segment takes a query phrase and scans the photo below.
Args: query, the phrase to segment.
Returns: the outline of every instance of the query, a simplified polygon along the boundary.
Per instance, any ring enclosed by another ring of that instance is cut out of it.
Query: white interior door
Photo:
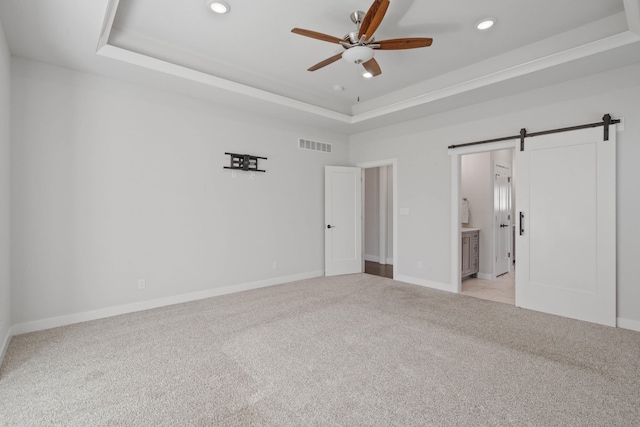
[[[518,255],[516,273],[516,306],[612,326],[616,326],[616,269],[615,166],[616,134],[614,125],[610,132],[610,141],[603,141],[603,131],[601,127],[532,138],[525,141],[525,151],[516,151],[517,189],[517,213],[522,215],[522,225],[517,217],[516,242]]]
[[[509,272],[510,262],[510,242],[512,230],[511,225],[511,165],[495,162],[494,165],[494,255],[494,274],[498,276]]]
[[[361,273],[363,264],[362,259],[362,188],[361,179],[362,175],[361,168],[350,167],[325,166],[325,276],[345,274]]]

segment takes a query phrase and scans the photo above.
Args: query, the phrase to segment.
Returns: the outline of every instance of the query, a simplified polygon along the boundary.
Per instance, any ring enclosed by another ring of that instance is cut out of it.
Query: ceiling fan
[[[315,71],[335,62],[341,58],[354,63],[363,65],[367,72],[374,76],[381,74],[381,69],[374,57],[374,49],[385,50],[395,50],[428,47],[434,40],[430,38],[404,38],[376,41],[373,35],[382,21],[390,4],[390,0],[374,0],[367,13],[360,11],[353,12],[350,16],[351,20],[357,25],[356,31],[350,32],[341,39],[336,37],[313,31],[293,27],[292,32],[304,36],[341,45],[346,50],[322,61],[308,69],[308,71]]]

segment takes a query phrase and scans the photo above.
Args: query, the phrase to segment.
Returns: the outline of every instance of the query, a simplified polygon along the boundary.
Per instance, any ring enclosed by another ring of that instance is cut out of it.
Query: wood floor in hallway
[[[393,279],[393,265],[387,264],[380,264],[376,262],[369,261],[365,261],[365,273],[378,276],[385,277]]]

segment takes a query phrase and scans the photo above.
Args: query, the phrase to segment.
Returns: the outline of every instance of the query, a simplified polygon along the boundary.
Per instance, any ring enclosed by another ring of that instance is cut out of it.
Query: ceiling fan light
[[[493,18],[484,18],[476,23],[476,28],[479,30],[486,30],[490,28],[495,24],[496,20]]]
[[[373,77],[373,74],[367,71],[366,71],[361,75],[365,78],[368,79]]]
[[[230,7],[228,3],[222,0],[208,0],[208,4],[210,8],[214,13],[221,14],[225,14],[229,12],[230,11]]]
[[[357,64],[361,64],[368,61],[374,57],[374,52],[371,48],[363,46],[356,46],[346,50],[342,55],[342,58],[349,62]]]

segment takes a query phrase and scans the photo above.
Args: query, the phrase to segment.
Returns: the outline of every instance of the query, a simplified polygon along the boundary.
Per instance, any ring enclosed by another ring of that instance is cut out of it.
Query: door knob
[[[335,228],[335,226],[329,225],[327,225],[327,229]]]

